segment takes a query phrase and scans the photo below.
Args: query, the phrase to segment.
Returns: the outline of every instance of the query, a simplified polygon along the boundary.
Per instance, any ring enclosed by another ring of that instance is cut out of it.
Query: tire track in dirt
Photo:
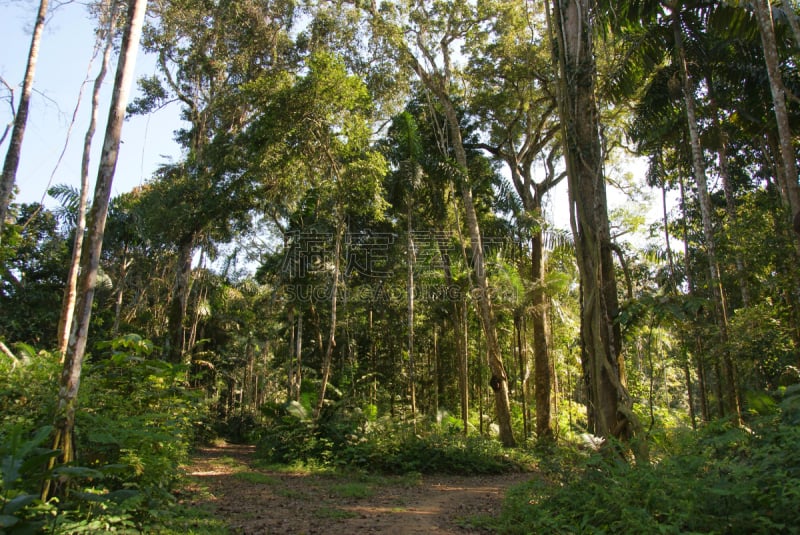
[[[459,535],[488,533],[478,528],[464,527],[468,519],[477,515],[496,516],[500,511],[503,497],[507,489],[534,476],[520,473],[497,476],[424,476],[415,480],[400,476],[362,482],[339,475],[313,474],[309,475],[283,473],[253,468],[255,447],[226,444],[202,449],[186,469],[193,482],[184,492],[185,503],[210,509],[216,517],[225,520],[234,532],[248,535],[263,534],[314,534],[337,535],[368,534],[416,534]]]

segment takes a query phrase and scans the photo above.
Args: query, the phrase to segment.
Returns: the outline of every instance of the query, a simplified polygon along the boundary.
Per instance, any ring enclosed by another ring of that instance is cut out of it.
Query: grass
[[[341,520],[358,517],[358,513],[353,512],[331,507],[323,507],[313,512],[313,515],[318,518],[324,519]]]
[[[275,485],[279,483],[279,480],[275,477],[257,472],[252,472],[242,471],[234,474],[235,478],[252,484]]]
[[[169,514],[162,519],[163,525],[151,525],[145,526],[145,532],[161,535],[229,535],[230,531],[222,520],[214,517],[207,509],[177,505],[169,510]]]
[[[354,498],[361,499],[370,497],[374,495],[374,491],[370,485],[359,482],[351,482],[347,483],[344,483],[332,485],[330,488],[331,492],[336,496],[340,498]]]

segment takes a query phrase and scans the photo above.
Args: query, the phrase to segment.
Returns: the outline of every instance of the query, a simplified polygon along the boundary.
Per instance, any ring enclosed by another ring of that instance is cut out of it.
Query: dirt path
[[[253,468],[254,447],[227,444],[201,450],[187,469],[195,483],[188,490],[191,504],[210,508],[218,518],[224,519],[236,534],[307,534],[350,535],[370,533],[405,534],[470,534],[487,532],[468,526],[470,518],[479,515],[495,515],[499,513],[504,492],[511,486],[529,479],[531,474],[515,474],[500,476],[355,477],[348,478],[340,475],[283,473]]]

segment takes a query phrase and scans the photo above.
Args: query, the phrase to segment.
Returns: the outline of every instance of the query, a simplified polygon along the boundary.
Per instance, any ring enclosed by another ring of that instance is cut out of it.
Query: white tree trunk
[[[0,241],[2,238],[2,233],[19,164],[22,144],[26,126],[36,67],[38,59],[40,42],[45,23],[49,0],[41,0],[38,11],[33,31],[19,105],[14,118],[14,124],[8,150],[5,158],[0,185]]]
[[[90,160],[92,142],[95,133],[99,108],[100,93],[108,68],[113,48],[114,27],[116,22],[117,8],[118,4],[116,0],[112,0],[111,4],[107,6],[107,15],[108,19],[106,25],[105,45],[101,67],[95,80],[93,87],[90,122],[85,135],[81,167],[81,179],[80,196],[73,248],[58,328],[58,348],[63,361],[67,348],[77,295],[77,282],[80,264],[81,253],[86,225],[86,211],[88,202],[89,188]]]
[[[148,0],[129,0],[127,21],[122,40],[103,147],[97,176],[93,204],[89,215],[87,242],[81,256],[81,272],[78,282],[78,299],[59,387],[55,424],[56,435],[53,447],[62,451],[61,462],[68,462],[74,459],[73,434],[82,366],[86,346],[92,306],[113,179],[117,162],[123,122],[134,71],[140,36]]]

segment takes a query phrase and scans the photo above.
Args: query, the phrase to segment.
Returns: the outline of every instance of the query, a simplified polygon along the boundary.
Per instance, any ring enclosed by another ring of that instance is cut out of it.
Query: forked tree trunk
[[[619,311],[615,272],[613,264],[599,133],[599,117],[594,95],[595,75],[590,8],[588,0],[555,0],[551,23],[554,29],[560,73],[559,88],[559,110],[567,169],[571,219],[581,283],[581,335],[582,355],[588,398],[587,407],[591,432],[598,436],[628,439],[640,429],[639,422],[633,412],[631,399],[621,379],[621,339],[619,325],[614,321]]]
[[[78,300],[60,381],[55,420],[55,434],[53,449],[61,450],[60,461],[66,463],[74,461],[73,435],[82,367],[87,340],[94,294],[113,179],[118,157],[122,127],[131,84],[133,80],[137,51],[148,0],[130,0],[128,8],[126,27],[123,35],[103,147],[95,188],[94,198],[88,220],[88,239],[81,258],[81,271],[78,283]],[[45,488],[42,495],[46,498],[50,488]]]
[[[107,16],[105,44],[101,66],[93,86],[90,122],[85,135],[81,167],[81,182],[78,212],[73,248],[59,321],[57,337],[58,347],[63,359],[66,352],[77,296],[77,282],[80,264],[81,250],[83,245],[89,189],[90,161],[92,142],[95,133],[99,108],[100,93],[108,68],[113,47],[114,26],[116,22],[118,1],[112,0],[107,9]]]
[[[3,170],[0,179],[0,239],[1,241],[4,226],[20,160],[22,144],[26,127],[36,67],[38,60],[40,42],[44,27],[48,8],[49,0],[41,0],[37,14],[32,36],[19,104],[14,119],[10,142],[4,162]]]

